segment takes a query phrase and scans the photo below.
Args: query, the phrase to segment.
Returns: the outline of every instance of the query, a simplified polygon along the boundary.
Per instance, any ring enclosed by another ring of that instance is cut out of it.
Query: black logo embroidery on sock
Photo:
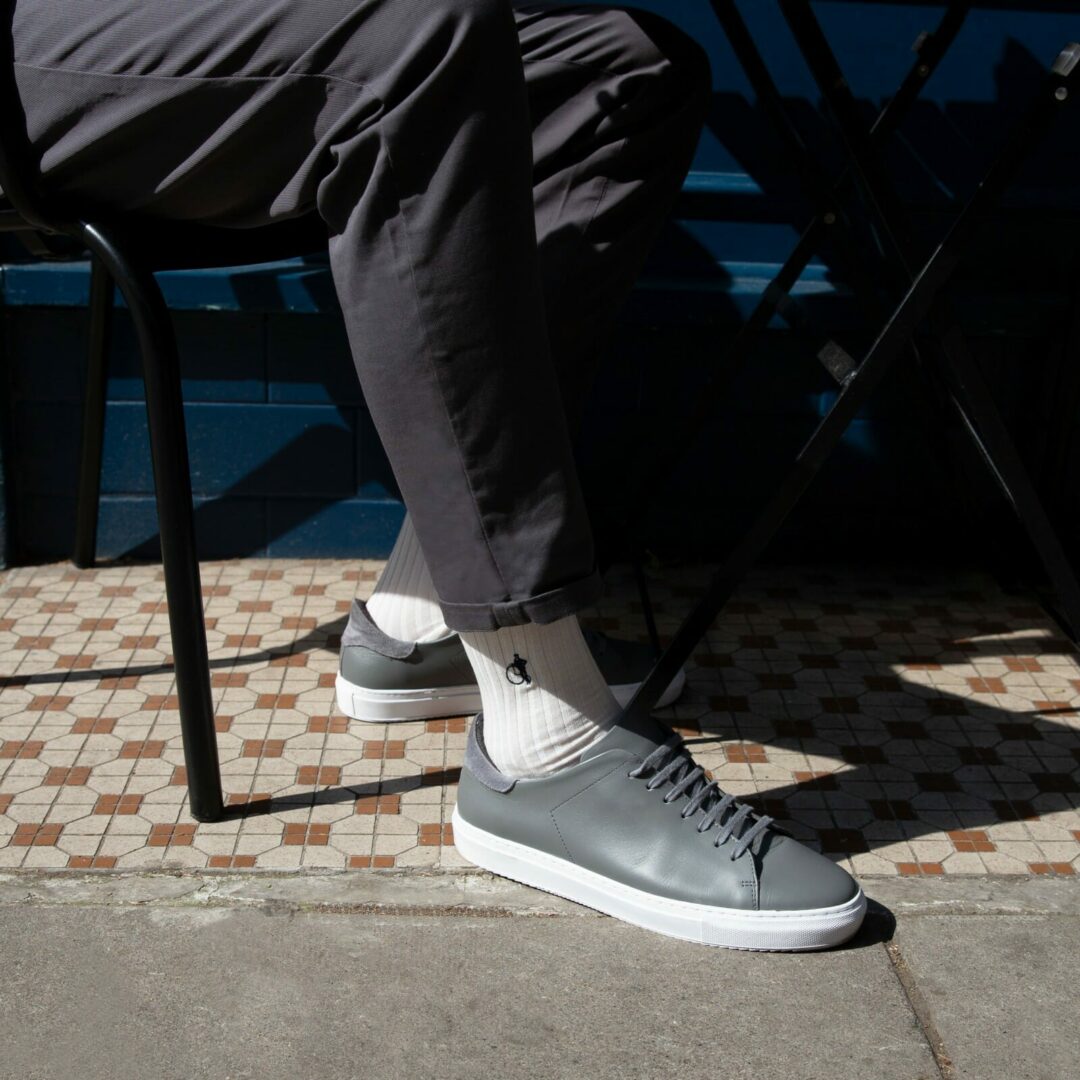
[[[515,685],[531,684],[532,680],[526,669],[527,660],[521,657],[515,652],[513,659],[507,666],[505,670],[508,681]]]

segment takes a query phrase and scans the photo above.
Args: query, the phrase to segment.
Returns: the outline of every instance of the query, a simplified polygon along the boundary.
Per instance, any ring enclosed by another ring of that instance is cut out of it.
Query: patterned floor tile
[[[203,585],[222,770],[230,817],[221,823],[196,824],[187,813],[182,748],[161,568],[134,564],[79,572],[65,565],[20,568],[0,574],[0,867],[79,869],[200,868],[228,870],[463,866],[449,824],[468,726],[466,717],[389,726],[348,722],[335,708],[333,687],[339,638],[352,596],[369,594],[382,566],[376,562],[244,560],[203,565]],[[1080,660],[1039,608],[978,578],[770,569],[754,574],[713,626],[690,665],[684,698],[665,713],[718,781],[862,876],[1074,875],[1080,863]],[[585,621],[617,636],[642,637],[640,610],[628,578],[614,574],[604,599]],[[708,577],[705,569],[666,571],[654,594],[660,632],[669,635]]]

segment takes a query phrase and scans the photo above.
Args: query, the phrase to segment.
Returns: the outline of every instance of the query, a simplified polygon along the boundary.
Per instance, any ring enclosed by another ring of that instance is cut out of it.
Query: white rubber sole
[[[638,926],[676,938],[712,946],[755,951],[809,951],[836,947],[851,938],[862,925],[867,901],[861,890],[848,902],[834,907],[793,911],[749,911],[721,908],[669,899],[627,886],[567,861],[472,826],[461,817],[455,807],[453,817],[454,845],[464,858],[486,870],[576,902]]]
[[[403,690],[374,690],[351,683],[338,673],[335,684],[338,709],[347,716],[357,720],[376,723],[389,723],[474,714],[481,709],[481,700],[477,685]],[[680,696],[685,685],[685,673],[680,671],[668,687],[658,703],[658,708],[671,704]],[[639,683],[611,686],[612,691],[621,708],[627,706]]]
[[[335,683],[338,708],[346,715],[357,720],[376,723],[389,723],[473,714],[481,709],[481,699],[476,685],[404,690],[375,690],[352,684],[339,673]]]

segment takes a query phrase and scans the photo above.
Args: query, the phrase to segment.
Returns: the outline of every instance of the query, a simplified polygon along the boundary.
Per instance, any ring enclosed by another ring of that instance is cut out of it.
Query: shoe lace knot
[[[696,764],[679,736],[674,735],[644,759],[628,776],[635,779],[646,779],[646,789],[654,790],[667,783],[671,785],[663,794],[664,801],[669,804],[683,797],[687,800],[680,817],[687,820],[701,813],[696,823],[697,831],[702,833],[716,827],[717,831],[713,841],[714,847],[719,848],[732,838],[736,840],[729,857],[733,860],[740,858],[769,827],[775,819],[757,813],[749,806],[738,802],[735,797],[722,791],[716,782],[708,779],[703,768]]]

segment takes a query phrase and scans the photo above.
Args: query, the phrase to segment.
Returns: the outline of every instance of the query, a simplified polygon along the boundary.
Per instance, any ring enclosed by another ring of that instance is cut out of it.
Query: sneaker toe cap
[[[759,853],[759,909],[780,911],[807,910],[840,906],[852,900],[859,893],[859,885],[846,871],[822,855],[789,837],[772,834]]]

